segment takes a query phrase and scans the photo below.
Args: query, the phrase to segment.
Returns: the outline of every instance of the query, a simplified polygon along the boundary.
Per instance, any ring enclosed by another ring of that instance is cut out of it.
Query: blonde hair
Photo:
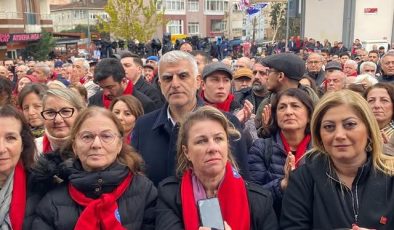
[[[346,105],[352,108],[363,122],[367,129],[368,133],[368,141],[372,148],[371,154],[374,168],[379,170],[388,175],[393,175],[394,171],[394,157],[385,155],[383,153],[383,143],[380,130],[377,121],[365,99],[359,94],[349,90],[343,90],[335,92],[329,93],[324,96],[316,106],[311,121],[311,129],[313,145],[314,146],[311,152],[319,152],[327,155],[327,153],[324,147],[320,133],[321,123],[323,117],[329,109],[342,105]]]
[[[177,166],[176,168],[177,176],[181,177],[184,172],[185,171],[192,166],[190,161],[186,157],[183,151],[183,146],[187,146],[189,138],[189,132],[190,128],[199,122],[209,120],[218,122],[223,128],[227,137],[228,147],[229,145],[228,154],[228,158],[231,163],[234,167],[238,169],[238,168],[230,150],[230,146],[229,141],[231,137],[238,139],[240,138],[240,134],[231,122],[226,118],[224,114],[217,109],[211,106],[204,106],[199,108],[195,111],[189,114],[181,125],[179,130],[177,142]]]

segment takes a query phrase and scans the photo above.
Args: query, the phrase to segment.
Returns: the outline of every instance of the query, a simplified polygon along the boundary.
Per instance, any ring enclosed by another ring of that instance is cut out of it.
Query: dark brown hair
[[[115,104],[119,101],[120,101],[124,102],[127,106],[128,108],[135,117],[136,119],[144,114],[144,112],[143,107],[140,101],[135,97],[131,95],[123,95],[113,99],[110,105],[109,110],[112,111]]]
[[[21,127],[20,134],[22,142],[22,150],[20,158],[22,159],[25,169],[30,169],[34,161],[34,156],[37,151],[33,134],[31,132],[30,126],[22,114],[14,107],[10,105],[5,105],[1,107],[0,108],[0,119],[5,118],[14,118],[20,122],[21,123]]]

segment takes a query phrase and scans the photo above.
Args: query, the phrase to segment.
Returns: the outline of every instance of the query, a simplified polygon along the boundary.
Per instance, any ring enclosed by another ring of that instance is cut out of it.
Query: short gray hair
[[[377,67],[377,66],[374,62],[368,61],[364,62],[360,65],[360,72],[362,73],[365,66],[369,66],[374,68],[374,69],[376,73]]]
[[[69,103],[79,111],[80,111],[85,108],[85,106],[81,99],[82,98],[78,95],[72,90],[68,88],[52,88],[47,90],[46,94],[43,98],[43,106],[45,110],[47,98],[51,96],[56,97]]]
[[[394,50],[390,50],[387,52],[381,57],[380,62],[383,62],[384,58],[388,56],[390,57],[394,57]]]
[[[50,71],[51,71],[49,66],[43,62],[38,62],[40,63],[36,63],[34,68],[38,68],[42,70],[45,75],[48,76],[50,75]]]
[[[74,64],[78,62],[82,62],[82,66],[87,70],[89,70],[90,66],[87,60],[83,58],[74,58],[73,63]]]
[[[346,66],[347,64],[352,65],[356,70],[358,66],[358,65],[356,61],[352,60],[347,60],[345,63]]]
[[[320,59],[320,61],[324,61],[324,59],[322,55],[318,53],[311,53],[310,55],[309,53],[307,60],[311,59],[310,58],[310,57],[315,56],[319,57]]]
[[[166,53],[161,57],[159,62],[158,69],[159,74],[160,76],[160,71],[162,67],[161,68],[162,65],[172,63],[170,64],[178,63],[181,61],[185,61],[189,62],[192,68],[192,72],[195,77],[197,77],[198,73],[198,68],[197,63],[194,57],[190,53],[178,50],[174,50]]]
[[[369,85],[374,85],[378,83],[378,80],[374,77],[368,74],[362,74],[357,76],[354,82],[356,84],[360,83],[365,80],[366,80],[371,84]]]

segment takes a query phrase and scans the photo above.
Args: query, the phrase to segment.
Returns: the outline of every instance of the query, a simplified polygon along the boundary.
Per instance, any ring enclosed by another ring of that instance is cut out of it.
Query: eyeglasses
[[[63,118],[69,118],[73,116],[75,109],[73,108],[63,108],[58,111],[52,110],[45,110],[41,112],[41,116],[46,120],[54,120],[58,114]]]
[[[322,62],[320,61],[307,61],[307,64],[312,65],[316,65]]]
[[[98,134],[93,133],[88,131],[85,131],[78,134],[78,139],[87,144],[90,144],[94,142],[97,136],[98,136],[102,143],[110,144],[113,143],[116,138],[116,137],[120,137],[120,135],[118,135],[110,131],[103,131]]]

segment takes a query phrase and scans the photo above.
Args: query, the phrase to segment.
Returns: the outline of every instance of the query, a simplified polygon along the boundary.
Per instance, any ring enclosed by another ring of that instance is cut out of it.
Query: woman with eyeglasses
[[[104,108],[90,107],[79,114],[71,130],[70,138],[61,154],[66,154],[69,150],[74,157],[66,161],[60,172],[64,180],[62,184],[46,194],[37,207],[32,229],[75,229],[79,230],[100,229],[154,229],[155,211],[157,192],[152,182],[141,174],[142,159],[129,145],[123,142],[124,128],[114,114]]]
[[[80,97],[73,91],[67,88],[58,88],[54,89],[49,89],[43,99],[43,111],[40,113],[44,121],[45,132],[43,137],[36,139],[36,143],[39,154],[44,153],[48,153],[60,149],[70,135],[70,131],[79,112],[85,108],[85,106]]]

